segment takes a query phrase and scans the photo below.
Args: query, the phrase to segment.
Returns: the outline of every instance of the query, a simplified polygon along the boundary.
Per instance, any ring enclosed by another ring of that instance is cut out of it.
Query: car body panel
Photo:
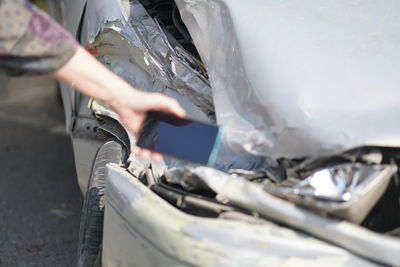
[[[292,1],[254,0],[245,2],[238,0],[176,0],[182,19],[185,23],[208,71],[212,88],[218,123],[225,127],[224,142],[237,152],[244,151],[254,154],[275,157],[298,158],[308,156],[315,157],[335,154],[360,146],[400,146],[400,118],[397,114],[400,106],[400,75],[400,40],[399,36],[400,18],[400,3],[394,0],[374,1],[343,0],[339,1]]]
[[[75,36],[76,36],[84,9],[85,3],[86,5],[87,0],[46,0],[49,11],[61,24]]]
[[[79,40],[80,38],[78,31],[79,25],[84,11],[84,7],[86,4],[86,0],[72,0],[68,1],[60,0],[46,0],[49,11],[59,23],[63,25],[69,32]],[[74,117],[78,109],[79,103],[77,95],[76,97],[77,92],[75,92],[72,85],[60,84],[61,94],[66,115],[66,126],[69,131]]]
[[[261,224],[254,224],[238,221],[210,218],[201,218],[183,213],[158,196],[124,169],[114,164],[109,164],[106,191],[107,200],[103,241],[103,263],[107,266],[127,266],[136,263],[140,266],[158,266],[159,260],[167,260],[161,264],[168,267],[170,263],[187,266],[237,266],[245,264],[251,266],[295,266],[301,264],[309,266],[373,266],[375,265],[341,248],[329,244],[307,235],[266,221]],[[131,255],[134,250],[136,255]]]
[[[82,193],[85,195],[93,163],[97,152],[100,146],[105,143],[105,138],[96,134],[96,130],[100,125],[92,115],[92,110],[88,109],[89,98],[76,91],[73,84],[59,83],[65,116],[66,130],[70,134],[73,147],[75,163],[78,180],[79,185]],[[51,14],[79,41],[81,40],[79,29],[83,18],[86,0],[75,0],[67,1],[47,0],[47,5]]]
[[[374,8],[382,10],[391,5],[397,10],[398,4],[387,0],[379,7],[371,1],[308,2],[294,3],[284,0],[279,2],[254,0],[245,3],[237,0],[176,0],[182,17],[191,34],[209,74],[210,83],[205,79],[206,75],[193,66],[190,58],[146,12],[138,0],[87,0],[87,11],[82,19],[81,41],[103,64],[137,88],[146,91],[161,92],[176,98],[192,117],[202,121],[213,121],[215,110],[218,122],[224,127],[226,154],[221,156],[220,169],[232,168],[232,151],[238,153],[249,152],[260,157],[238,155],[243,169],[262,168],[274,161],[266,161],[264,156],[278,157],[283,156],[292,157],[331,155],[356,146],[371,144],[397,146],[398,138],[392,134],[398,130],[398,119],[394,114],[398,99],[394,84],[398,78],[391,72],[398,68],[397,55],[392,46],[398,42],[394,30],[398,20],[394,11],[387,11],[388,16],[381,19],[382,31],[376,36],[390,38],[375,44],[361,24],[346,28],[341,21],[353,22],[357,18],[373,28]],[[392,255],[399,255],[400,242],[396,239],[375,233],[357,225],[337,219],[321,216],[266,193],[261,185],[220,173],[216,170],[208,171],[196,177],[220,196],[243,209],[263,216],[262,224],[219,218],[205,218],[184,213],[161,198],[148,188],[133,174],[142,172],[140,163],[134,170],[115,165],[108,166],[103,244],[103,266],[235,266],[247,264],[253,266],[304,266],[374,266],[376,262],[392,265],[400,265],[399,260]],[[68,86],[63,94],[69,104],[71,119],[69,123],[80,185],[84,193],[97,148],[105,141],[93,131],[100,126],[87,107],[89,105],[97,117],[108,117],[118,122],[118,116],[107,108],[76,93]],[[66,19],[67,28],[76,34],[85,1],[76,1],[76,7],[68,7],[71,18]],[[128,131],[123,137],[111,129],[102,127],[128,148],[137,141]],[[190,174],[185,173],[186,169],[180,168],[174,177],[176,184],[185,183]],[[364,66],[360,55],[367,55],[382,46],[385,53],[369,58]],[[392,96],[389,102],[378,91],[378,79],[386,78],[383,91]],[[394,69],[389,71],[385,62],[378,60],[387,59],[390,51],[395,54],[390,60]],[[368,41],[365,50],[355,50],[361,41]],[[370,70],[379,68],[377,74],[361,78]],[[375,127],[368,134],[366,121],[375,123]],[[349,69],[339,69],[344,64],[357,72],[349,76]],[[364,90],[367,83],[374,85],[373,90]],[[363,29],[352,38],[350,34],[358,29]],[[348,48],[352,53],[339,57]],[[331,40],[337,32],[340,40]],[[327,17],[315,15],[317,10]],[[348,40],[350,46],[343,46],[343,42]],[[383,114],[389,114],[386,120],[382,119]],[[333,33],[323,29],[337,29]],[[354,97],[360,101],[354,106]],[[63,1],[65,6],[75,5]],[[379,109],[375,114],[370,108]]]
[[[205,186],[211,189],[223,199],[227,200],[234,204],[247,210],[251,210],[257,212],[273,221],[281,223],[303,231],[321,239],[325,240],[354,252],[367,258],[387,264],[396,266],[400,265],[400,259],[392,256],[400,253],[400,243],[398,238],[383,235],[369,230],[356,224],[336,218],[327,216],[322,216],[295,204],[269,194],[264,188],[263,184],[252,182],[242,177],[225,173],[209,167],[199,167],[193,168],[188,167],[168,170],[165,174],[167,181],[178,184],[182,186],[192,186],[192,190]]]

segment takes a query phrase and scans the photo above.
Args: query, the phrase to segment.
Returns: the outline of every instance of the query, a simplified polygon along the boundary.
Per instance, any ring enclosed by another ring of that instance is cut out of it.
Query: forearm
[[[179,117],[185,117],[185,112],[176,100],[157,93],[148,93],[137,90],[131,86],[121,78],[109,70],[98,61],[83,48],[79,47],[77,51],[70,61],[52,75],[56,79],[63,81],[68,84],[73,84],[76,89],[88,96],[100,101],[114,109],[118,114],[123,124],[134,133],[138,133],[148,111],[159,111],[173,114]]]
[[[115,91],[118,87],[119,94],[125,90],[134,90],[131,86],[115,74],[110,71],[83,48],[79,47],[70,61],[52,75],[55,78],[63,81],[68,84],[73,84],[75,88],[84,94],[90,97],[94,97],[98,100],[108,105],[113,106],[115,105]]]

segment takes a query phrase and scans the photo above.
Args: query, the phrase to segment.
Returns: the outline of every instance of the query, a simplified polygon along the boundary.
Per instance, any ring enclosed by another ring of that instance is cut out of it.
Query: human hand
[[[156,111],[170,113],[178,117],[185,117],[185,112],[176,100],[158,93],[148,93],[137,90],[130,85],[118,76],[110,71],[85,50],[83,47],[79,47],[73,57],[61,68],[52,74],[53,77],[69,84],[74,84],[75,89],[88,96],[96,99],[107,105],[116,111],[119,116],[122,123],[126,128],[136,135],[138,135],[145,119],[147,111]],[[151,157],[158,162],[162,158],[160,154],[152,153],[148,150],[133,147],[131,151],[142,158],[147,160]]]
[[[145,120],[147,112],[152,111],[157,111],[171,114],[182,118],[186,115],[184,110],[175,99],[163,95],[159,93],[149,93],[136,90],[130,88],[125,91],[123,90],[117,90],[117,94],[112,102],[110,102],[110,106],[120,117],[122,124],[136,136],[138,136]],[[161,154],[152,152],[146,149],[142,149],[136,146],[131,149],[132,154],[138,155],[145,160],[149,159],[150,157],[157,162],[162,160]]]
[[[160,93],[149,93],[136,90],[132,88],[128,88],[125,90],[117,90],[113,100],[109,104],[110,107],[119,114],[121,122],[133,133],[137,136],[139,134],[148,111],[156,111],[164,113],[169,113],[175,116],[182,118],[185,116],[185,111],[175,99],[166,96]]]

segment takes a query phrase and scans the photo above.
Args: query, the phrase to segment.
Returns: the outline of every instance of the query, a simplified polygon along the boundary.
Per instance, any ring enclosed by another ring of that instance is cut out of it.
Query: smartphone
[[[157,129],[157,142],[154,151],[186,161],[198,163],[205,165],[214,165],[221,143],[221,131],[218,126],[201,122],[197,122],[186,118],[184,119],[167,114],[158,112],[148,112],[147,117],[159,121]]]

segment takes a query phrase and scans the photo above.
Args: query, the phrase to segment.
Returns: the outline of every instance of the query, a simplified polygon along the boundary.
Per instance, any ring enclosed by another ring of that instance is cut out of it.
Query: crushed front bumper
[[[105,213],[103,244],[103,266],[163,266],[237,266],[245,264],[249,266],[349,266],[374,266],[375,264],[344,249],[322,241],[307,234],[266,221],[262,223],[255,223],[217,218],[204,218],[186,214],[171,205],[154,193],[124,169],[111,163],[108,167],[108,174],[106,190],[107,203]]]

